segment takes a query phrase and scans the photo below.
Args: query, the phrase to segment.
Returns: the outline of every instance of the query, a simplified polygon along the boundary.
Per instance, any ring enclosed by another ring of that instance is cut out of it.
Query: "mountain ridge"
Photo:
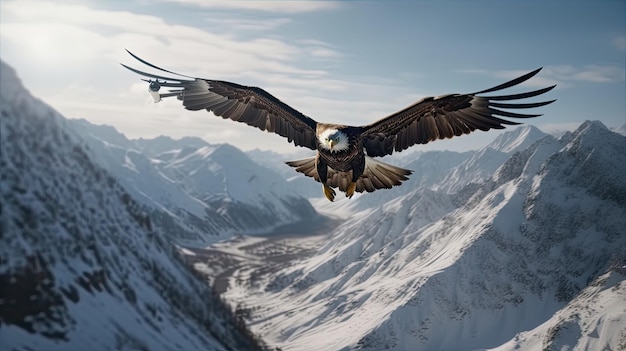
[[[194,271],[184,264],[178,250],[161,231],[155,228],[144,207],[133,199],[115,178],[93,161],[82,140],[63,117],[27,92],[12,69],[0,60],[1,83],[0,126],[1,211],[0,252],[0,349],[73,350],[201,349],[214,350],[257,350],[265,347],[237,321],[231,311]]]
[[[76,126],[80,135],[89,146],[94,158],[101,161],[103,166],[111,171],[136,198],[153,209],[151,213],[155,226],[163,228],[187,243],[210,243],[225,239],[234,234],[266,232],[285,224],[297,222],[317,214],[309,202],[298,194],[282,177],[271,170],[255,163],[244,153],[235,147],[227,144],[210,144],[199,138],[183,138],[177,140],[163,136],[153,139],[130,140],[110,126],[96,126],[84,120],[69,120],[70,124]],[[184,228],[183,232],[171,230],[173,225]]]
[[[468,350],[473,349],[532,349],[531,329],[540,332],[541,345],[564,345],[579,350],[596,343],[584,334],[574,340],[554,331],[561,322],[553,317],[569,309],[577,310],[575,299],[585,293],[589,283],[611,272],[612,266],[626,264],[619,254],[626,241],[622,228],[626,227],[625,179],[622,170],[626,160],[620,150],[626,149],[626,138],[610,131],[599,122],[590,121],[558,139],[538,134],[528,140],[525,148],[515,150],[482,181],[467,183],[456,192],[419,188],[386,202],[383,208],[375,207],[350,214],[328,237],[316,254],[263,279],[254,287],[237,284],[242,276],[255,274],[244,269],[231,279],[232,287],[224,293],[229,301],[256,307],[248,321],[255,331],[264,332],[268,341],[292,350],[321,349],[401,350],[420,349]],[[626,319],[608,319],[598,316],[586,318],[601,324],[596,331],[605,346],[613,349],[626,342],[618,332],[626,326]],[[603,296],[613,299],[623,293],[624,283],[619,283],[614,290],[604,290]],[[587,330],[582,319],[567,325]],[[623,275],[615,273],[615,279],[623,279]],[[473,156],[487,154],[480,151]]]

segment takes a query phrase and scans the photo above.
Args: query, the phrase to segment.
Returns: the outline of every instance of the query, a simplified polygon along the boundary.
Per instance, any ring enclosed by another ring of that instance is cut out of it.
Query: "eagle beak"
[[[335,141],[331,139],[329,142],[330,151],[331,149],[332,151],[335,143]]]

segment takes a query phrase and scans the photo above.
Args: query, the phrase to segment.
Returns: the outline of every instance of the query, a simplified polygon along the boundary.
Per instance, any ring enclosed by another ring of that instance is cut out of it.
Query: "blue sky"
[[[626,1],[355,1],[341,2],[299,1],[227,1],[171,0],[30,2],[21,0],[0,2],[0,58],[15,68],[29,90],[69,118],[84,118],[98,124],[110,124],[131,138],[167,135],[174,137],[199,136],[213,143],[228,142],[243,149],[261,148],[284,152],[293,150],[284,138],[202,112],[185,111],[175,99],[154,104],[138,77],[119,66],[119,61],[139,67],[124,51],[125,47],[156,65],[186,74],[259,86],[317,121],[358,125],[371,123],[425,96],[470,92],[491,87],[540,66],[545,69],[523,88],[527,89],[559,84],[546,98],[559,100],[539,110],[545,115],[531,122],[546,131],[571,130],[587,119],[600,120],[610,128],[626,124],[625,72],[626,50]],[[479,133],[425,145],[421,150],[438,149],[465,150],[478,148],[491,140],[499,132]]]

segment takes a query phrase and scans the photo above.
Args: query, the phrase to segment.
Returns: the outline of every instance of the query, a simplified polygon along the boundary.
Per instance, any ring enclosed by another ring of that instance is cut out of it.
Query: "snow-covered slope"
[[[431,189],[439,187],[443,179],[442,175],[449,174],[476,152],[466,152],[462,153],[450,151],[430,151],[421,153],[417,152],[408,157],[398,158],[386,161],[413,171],[408,180],[404,182],[401,186],[390,189],[381,190],[354,198],[354,202],[348,205],[354,210],[373,209],[383,206],[390,201],[394,201],[398,198],[425,188]]]
[[[150,157],[154,157],[160,154],[180,149],[188,148],[192,150],[208,146],[211,145],[199,137],[184,137],[180,139],[175,139],[165,136],[159,136],[155,138],[149,139],[140,138],[132,141],[129,148],[139,148],[143,154]],[[77,122],[82,124],[86,132],[98,130],[100,127],[104,128],[107,126],[95,126],[83,120],[82,122]],[[93,134],[98,135],[98,132]]]
[[[523,151],[536,141],[546,136],[547,134],[543,132],[536,127],[531,125],[523,125],[506,132],[502,133],[488,145],[489,148],[509,154],[511,154],[517,151]]]
[[[246,151],[246,154],[255,162],[265,167],[270,168],[283,176],[283,178],[288,179],[296,175],[302,175],[301,173],[297,173],[292,167],[288,166],[285,162],[311,157],[315,155],[315,151],[302,147],[294,147],[290,153],[282,154],[269,150],[263,150],[257,149]],[[284,143],[288,145],[286,138]]]
[[[498,167],[502,165],[514,152],[522,150],[543,137],[548,136],[535,127],[527,125],[525,125],[503,133],[498,136],[493,142],[476,152],[465,161],[453,169],[443,177],[443,179],[436,188],[449,193],[456,193],[468,185],[473,184],[479,184],[491,177]]]
[[[176,250],[163,233],[155,229],[140,205],[118,183],[113,177],[91,160],[82,142],[62,116],[30,95],[22,86],[14,71],[1,61],[0,74],[0,151],[1,192],[0,274],[0,350],[257,350],[253,340],[234,320],[230,312],[198,276],[181,262]]]
[[[493,350],[505,351],[524,350],[626,350],[626,265],[626,256],[614,259],[615,265],[609,269],[607,273],[601,275],[588,284],[586,288],[551,318],[534,329],[517,334],[514,338]]]
[[[327,243],[315,255],[265,278],[265,283],[252,287],[239,283],[255,273],[242,269],[231,281],[231,287],[224,295],[231,301],[255,307],[249,324],[270,341],[290,350],[474,350],[496,348],[534,350],[537,340],[549,349],[559,349],[565,344],[582,351],[591,345],[596,349],[618,349],[626,344],[624,311],[611,309],[623,295],[624,275],[614,268],[626,266],[623,249],[626,245],[626,138],[610,131],[599,122],[585,122],[579,129],[560,138],[541,137],[507,153],[491,149],[507,156],[505,162],[493,165],[495,172],[454,192],[421,188],[397,197],[383,206],[355,212],[329,235]],[[597,310],[576,313],[586,304]]]
[[[89,145],[94,157],[122,183],[134,197],[151,208],[151,215],[155,225],[175,234],[177,238],[192,241],[213,242],[227,238],[234,233],[266,231],[278,226],[315,215],[315,211],[307,200],[303,197],[278,174],[251,161],[243,152],[229,145],[211,145],[198,138],[184,138],[177,141],[167,137],[149,139],[129,140],[110,126],[95,126],[84,120],[70,120],[72,124]],[[171,229],[173,224],[186,229],[175,232]]]
[[[268,167],[275,171],[288,181],[291,187],[296,190],[299,195],[310,199],[315,198],[323,197],[321,184],[316,182],[300,173],[296,172],[295,169],[285,164],[286,161],[292,161],[315,156],[315,151],[301,147],[295,147],[291,153],[285,154],[280,154],[272,151],[255,149],[245,152],[253,161],[265,167]]]

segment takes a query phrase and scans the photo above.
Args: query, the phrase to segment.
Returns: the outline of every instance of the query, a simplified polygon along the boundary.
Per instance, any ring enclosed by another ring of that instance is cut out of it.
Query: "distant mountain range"
[[[185,138],[177,140],[162,136],[154,139],[130,140],[110,126],[93,125],[85,120],[69,120],[68,122],[87,143],[91,157],[113,174],[135,199],[149,207],[149,215],[155,226],[183,241],[194,244],[215,242],[229,237],[234,234],[267,232],[279,226],[315,216],[315,210],[305,198],[279,174],[254,162],[240,150],[227,144],[212,145],[198,138]]]
[[[277,272],[263,275],[263,270],[256,267],[241,267],[233,276],[225,296],[232,304],[254,306],[248,322],[271,343],[292,350],[617,350],[626,348],[626,232],[626,137],[609,130],[599,122],[585,122],[575,132],[566,133],[557,139],[531,126],[521,127],[505,133],[484,149],[467,153],[433,152],[415,153],[414,160],[402,165],[417,171],[402,187],[358,197],[338,205],[320,202],[319,210],[330,214],[340,211],[346,220],[334,229],[316,253],[305,260],[296,260]],[[252,285],[245,277],[256,277]]]

